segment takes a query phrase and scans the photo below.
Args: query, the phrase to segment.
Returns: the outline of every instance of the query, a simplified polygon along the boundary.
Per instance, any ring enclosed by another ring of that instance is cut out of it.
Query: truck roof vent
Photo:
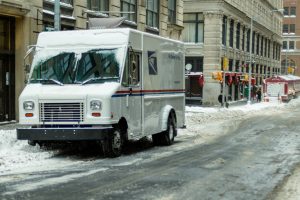
[[[101,29],[114,28],[118,27],[122,24],[125,19],[125,17],[117,17],[115,18],[89,18],[89,29]]]

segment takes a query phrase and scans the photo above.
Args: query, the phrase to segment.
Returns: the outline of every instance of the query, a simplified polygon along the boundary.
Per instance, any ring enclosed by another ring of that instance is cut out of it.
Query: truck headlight
[[[32,101],[25,101],[23,104],[24,111],[25,110],[33,110],[34,108],[34,102]]]
[[[101,110],[102,106],[101,101],[97,100],[92,100],[90,103],[90,109],[93,110]]]

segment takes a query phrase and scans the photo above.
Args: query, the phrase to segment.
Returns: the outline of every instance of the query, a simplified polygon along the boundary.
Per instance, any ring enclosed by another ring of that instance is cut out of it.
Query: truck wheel
[[[152,137],[152,141],[155,146],[156,144],[156,146],[161,144],[161,135],[162,137],[161,133],[157,133],[159,134],[153,134]]]
[[[114,129],[114,130],[111,137],[108,139],[104,141],[102,141],[102,147],[104,155],[110,157],[116,157],[120,156],[122,152],[122,148],[123,144],[121,133],[119,129]]]
[[[162,134],[161,137],[161,144],[164,145],[169,145],[173,144],[175,136],[177,135],[177,130],[176,126],[175,117],[174,118],[173,114],[170,114],[168,118],[167,130],[161,133]]]
[[[31,146],[36,146],[37,142],[33,140],[28,140],[28,144]]]

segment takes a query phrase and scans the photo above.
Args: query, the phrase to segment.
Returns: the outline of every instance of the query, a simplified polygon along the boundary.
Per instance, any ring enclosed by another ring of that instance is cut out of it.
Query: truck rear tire
[[[173,113],[170,113],[169,118],[168,116],[167,126],[167,130],[157,134],[152,135],[153,144],[156,145],[163,145],[168,146],[173,144],[174,143],[174,139],[177,134],[176,122],[175,117]]]

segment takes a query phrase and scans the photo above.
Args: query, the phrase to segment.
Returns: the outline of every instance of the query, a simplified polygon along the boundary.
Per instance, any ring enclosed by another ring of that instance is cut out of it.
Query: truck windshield
[[[98,49],[94,50],[91,50],[79,53],[69,52],[63,52],[39,62],[34,66],[33,72],[30,79],[30,83],[53,84],[57,84],[61,85],[66,84],[78,84],[101,83],[111,81],[118,82],[119,80],[120,58],[118,57],[121,49]]]

